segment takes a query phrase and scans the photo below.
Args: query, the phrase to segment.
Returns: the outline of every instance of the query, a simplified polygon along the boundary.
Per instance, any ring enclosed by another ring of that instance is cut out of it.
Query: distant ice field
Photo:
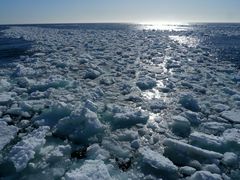
[[[198,24],[178,25],[122,24],[42,24],[40,25],[18,25],[0,26],[0,179],[30,179],[95,180],[114,179],[118,180],[135,179],[153,180],[157,179],[170,180],[180,179],[185,180],[217,180],[240,179],[240,60],[240,24]]]

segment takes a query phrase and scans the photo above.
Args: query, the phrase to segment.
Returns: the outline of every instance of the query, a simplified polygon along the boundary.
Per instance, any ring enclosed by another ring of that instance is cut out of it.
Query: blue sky
[[[103,22],[182,22],[240,22],[240,0],[0,0],[0,24],[38,23],[58,23]]]

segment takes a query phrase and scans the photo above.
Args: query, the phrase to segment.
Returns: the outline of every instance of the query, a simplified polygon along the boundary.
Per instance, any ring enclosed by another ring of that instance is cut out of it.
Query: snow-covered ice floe
[[[240,179],[239,161],[240,151],[240,106],[239,71],[235,65],[230,62],[218,60],[206,45],[201,44],[201,36],[208,37],[215,33],[223,33],[209,31],[203,32],[192,29],[187,31],[133,30],[114,29],[110,30],[90,30],[74,28],[54,28],[31,26],[13,26],[2,31],[5,37],[14,38],[21,38],[33,42],[29,55],[22,56],[20,61],[11,62],[0,66],[0,179],[93,179],[117,179],[121,180],[130,179],[156,179],[217,180]]]

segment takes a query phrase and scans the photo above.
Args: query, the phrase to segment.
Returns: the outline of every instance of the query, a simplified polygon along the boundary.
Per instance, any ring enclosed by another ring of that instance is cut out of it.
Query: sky
[[[43,23],[88,23],[111,22],[146,23],[177,23],[200,22],[240,22],[240,0],[0,0],[0,24],[20,24]]]

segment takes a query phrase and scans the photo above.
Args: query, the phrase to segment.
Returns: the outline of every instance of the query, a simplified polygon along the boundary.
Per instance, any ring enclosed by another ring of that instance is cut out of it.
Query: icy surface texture
[[[2,150],[6,144],[7,145],[17,134],[18,128],[16,127],[7,125],[7,123],[3,121],[0,121],[0,150]]]
[[[87,160],[79,169],[73,170],[71,171],[66,173],[65,178],[67,180],[110,180],[112,179],[108,171],[107,167],[104,163],[103,161],[97,160]]]
[[[33,42],[29,55],[21,56],[19,61],[4,64],[0,64],[0,179],[117,179],[121,180],[130,179],[198,179],[240,179],[239,161],[240,151],[240,92],[239,87],[240,73],[236,65],[222,59],[218,59],[217,52],[213,52],[203,41],[216,35],[225,36],[239,34],[239,30],[232,29],[228,32],[224,29],[190,29],[186,31],[181,28],[177,31],[165,31],[145,29],[113,29],[109,30],[54,27],[26,26],[13,26],[2,31],[5,37],[14,38],[21,38]]]
[[[30,160],[35,157],[34,156],[37,150],[38,151],[39,151],[41,147],[45,144],[46,140],[45,139],[46,134],[49,130],[49,127],[45,126],[43,126],[39,128],[30,133],[22,138],[22,140],[15,145],[13,147],[9,153],[9,159],[13,162],[15,167],[17,171],[20,171],[26,167],[29,160]]]

